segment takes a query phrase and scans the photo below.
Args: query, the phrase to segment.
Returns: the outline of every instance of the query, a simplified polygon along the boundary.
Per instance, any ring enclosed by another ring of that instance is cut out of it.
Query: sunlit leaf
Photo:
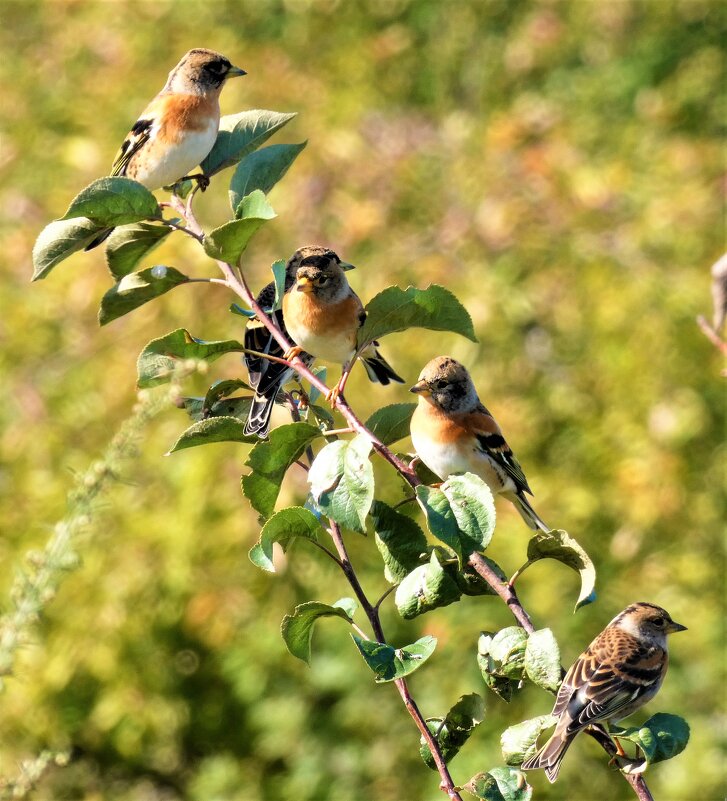
[[[555,693],[561,684],[562,671],[560,661],[560,653],[558,644],[551,630],[547,628],[531,632],[528,638],[525,651],[525,671],[528,677],[537,685]]]
[[[527,551],[528,565],[544,558],[554,559],[563,563],[580,573],[581,580],[581,589],[575,610],[594,601],[596,597],[595,588],[596,573],[595,568],[589,556],[576,540],[563,530],[552,530],[548,532],[539,532],[529,541]]]
[[[241,478],[243,492],[253,507],[265,518],[269,517],[273,512],[283,478],[291,464],[298,459],[308,445],[315,439],[322,436],[318,428],[307,423],[297,422],[276,428],[271,431],[268,440],[258,442],[251,450],[245,465],[251,468],[251,472]]]
[[[327,444],[319,453],[310,468],[308,478],[311,488],[311,495],[322,512],[346,528],[365,533],[367,516],[373,500],[374,486],[373,468],[368,457],[372,446],[370,439],[364,435],[358,435],[349,440],[340,440]]]
[[[303,538],[317,541],[321,528],[320,520],[309,510],[301,507],[290,507],[272,515],[262,528],[259,541],[249,552],[249,559],[258,567],[269,572],[276,572],[272,559],[274,543],[278,543],[285,553],[295,538]]]
[[[531,801],[533,789],[528,783],[524,772],[511,767],[494,767],[490,771],[477,774],[468,782],[463,787],[467,792],[484,801]]]
[[[220,121],[218,136],[214,146],[200,166],[205,175],[210,176],[236,163],[259,147],[276,132],[295,117],[297,113],[283,113],[266,110],[254,109],[231,115],[223,116]]]
[[[235,340],[207,341],[195,338],[186,329],[180,328],[150,342],[144,348],[137,361],[137,383],[140,388],[149,388],[169,381],[180,362],[189,359],[202,360],[210,362],[225,354],[244,350],[243,344]]]
[[[255,443],[259,439],[255,436],[244,435],[244,422],[234,417],[220,416],[201,420],[190,427],[182,434],[168,452],[170,454],[181,450],[211,443],[228,442]]]
[[[259,190],[266,194],[282,179],[298,155],[305,148],[307,141],[297,144],[282,144],[272,145],[247,155],[237,166],[230,183],[229,195],[230,203],[233,212],[237,217],[238,208],[243,198],[255,190]]]
[[[372,414],[364,425],[385,445],[389,445],[409,435],[409,427],[411,418],[416,407],[416,403],[399,403],[382,407]]]
[[[71,219],[53,221],[42,230],[34,244],[32,256],[34,271],[32,277],[33,281],[45,278],[55,266],[75,252],[83,249],[94,240],[105,227],[85,217],[75,217]]]
[[[135,270],[142,259],[153,251],[172,231],[171,227],[159,224],[139,222],[133,224],[116,227],[107,240],[105,254],[107,265],[113,277],[118,280]]]
[[[176,287],[189,282],[189,278],[174,268],[162,265],[156,266],[126,275],[103,296],[99,312],[99,324],[104,325],[130,312]]]
[[[362,656],[375,675],[375,682],[380,683],[402,678],[418,669],[429,658],[436,648],[437,640],[431,636],[426,636],[409,645],[397,650],[390,645],[362,639],[353,634],[352,636]]]
[[[536,742],[541,732],[552,727],[558,719],[550,715],[543,715],[522,722],[508,728],[501,734],[500,741],[503,757],[507,765],[518,766],[535,754],[537,750]]]
[[[352,599],[342,599],[336,606],[314,601],[309,602],[296,606],[292,615],[285,615],[281,625],[281,633],[289,651],[293,655],[309,664],[311,659],[311,643],[314,625],[320,617],[339,617],[350,623],[351,619],[350,614]]]
[[[114,226],[137,222],[142,220],[160,218],[161,210],[154,195],[140,183],[127,177],[102,177],[84,188],[74,199],[61,219],[66,220],[79,217],[86,217],[102,226]]]
[[[446,606],[459,600],[462,593],[454,579],[443,569],[437,557],[436,552],[432,552],[430,560],[427,564],[418,566],[401,581],[395,593],[395,601],[398,612],[405,619],[410,619],[437,608]]]
[[[213,230],[205,237],[204,244],[205,252],[212,258],[236,265],[252,237],[263,224],[277,215],[267,202],[263,193],[257,190],[243,200],[240,206],[240,218],[227,223]]]
[[[690,736],[690,728],[686,721],[679,716],[666,713],[657,713],[640,726],[623,729],[612,727],[612,733],[619,739],[625,739],[637,745],[647,765],[670,759],[682,752],[687,746]]]
[[[473,341],[477,341],[469,313],[449,290],[437,285],[432,285],[422,290],[410,286],[405,290],[395,287],[389,287],[374,297],[366,306],[367,318],[359,332],[357,342],[361,344],[378,339],[388,334],[416,327],[458,333]]]

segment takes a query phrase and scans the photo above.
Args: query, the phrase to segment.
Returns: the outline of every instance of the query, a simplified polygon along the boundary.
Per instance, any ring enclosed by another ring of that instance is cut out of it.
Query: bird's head
[[[311,293],[329,302],[337,300],[345,294],[348,288],[348,283],[343,271],[347,269],[353,269],[352,265],[341,261],[338,255],[333,251],[327,248],[316,246],[307,246],[299,249],[293,254],[286,265],[286,277],[292,276],[292,291]]]
[[[202,48],[189,50],[170,73],[166,89],[176,92],[196,94],[204,94],[208,92],[219,92],[227,79],[247,75],[246,71],[233,65],[226,57],[214,51]]]
[[[446,412],[453,412],[470,411],[476,407],[479,401],[473,382],[466,368],[461,364],[449,356],[440,356],[431,360],[423,369],[416,384],[409,390]]]
[[[667,635],[677,632],[686,630],[685,626],[675,622],[663,608],[649,603],[639,602],[631,605],[614,618],[611,625],[621,629],[636,637],[642,643],[652,645],[658,645],[665,649]]]

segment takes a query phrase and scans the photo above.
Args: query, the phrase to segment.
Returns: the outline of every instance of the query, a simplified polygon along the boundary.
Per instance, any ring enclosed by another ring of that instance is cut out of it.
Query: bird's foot
[[[303,352],[303,348],[297,346],[293,346],[286,351],[283,357],[285,361],[290,361],[296,357]]]
[[[210,178],[203,173],[198,173],[190,175],[184,176],[181,180],[192,180],[196,181],[199,187],[200,191],[204,192],[208,187],[210,183]]]

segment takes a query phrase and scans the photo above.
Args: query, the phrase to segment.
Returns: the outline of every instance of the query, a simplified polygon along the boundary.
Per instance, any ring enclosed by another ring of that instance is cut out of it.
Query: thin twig
[[[701,314],[695,319],[700,329],[707,338],[723,355],[727,355],[727,342],[724,341],[715,330]]]

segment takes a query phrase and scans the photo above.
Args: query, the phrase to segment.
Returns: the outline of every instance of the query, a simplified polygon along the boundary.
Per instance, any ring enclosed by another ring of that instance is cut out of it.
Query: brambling
[[[344,365],[343,378],[347,373],[356,350],[357,333],[367,317],[362,302],[350,286],[340,261],[334,252],[303,255],[297,266],[294,283],[283,297],[282,307],[286,328],[296,345],[286,353],[286,358],[292,358],[304,351],[322,359]],[[404,383],[379,352],[377,342],[372,342],[359,353],[370,381],[387,385],[393,381]],[[328,394],[328,401],[333,402],[340,393],[341,381]]]
[[[675,622],[664,609],[649,603],[634,603],[618,614],[593,641],[568,671],[561,685],[551,714],[558,718],[555,731],[543,748],[534,756],[521,764],[524,770],[543,768],[551,784],[556,780],[564,754],[577,734],[590,725],[598,722],[617,721],[628,716],[652,699],[659,689],[666,673],[668,664],[667,635],[687,628]],[[617,745],[619,754],[623,755],[622,749]]]
[[[203,190],[210,181],[202,172],[192,175],[187,174],[202,162],[211,150],[217,138],[220,118],[219,95],[228,78],[246,75],[245,71],[232,65],[226,57],[212,50],[198,48],[188,51],[170,73],[165,86],[147,106],[126,137],[112,165],[111,176],[124,176],[136,180],[150,190],[155,190],[187,178],[197,180]],[[107,229],[85,248],[89,250],[105,240],[113,229]]]
[[[529,527],[547,532],[549,528],[536,513],[525,496],[532,493],[522,469],[503,436],[498,424],[480,400],[470,376],[465,367],[450,357],[442,356],[430,361],[423,369],[416,384],[409,390],[419,396],[418,403],[411,420],[411,436],[417,454],[423,463],[442,479],[456,473],[472,472],[483,479],[494,494],[501,494],[514,504]]]

